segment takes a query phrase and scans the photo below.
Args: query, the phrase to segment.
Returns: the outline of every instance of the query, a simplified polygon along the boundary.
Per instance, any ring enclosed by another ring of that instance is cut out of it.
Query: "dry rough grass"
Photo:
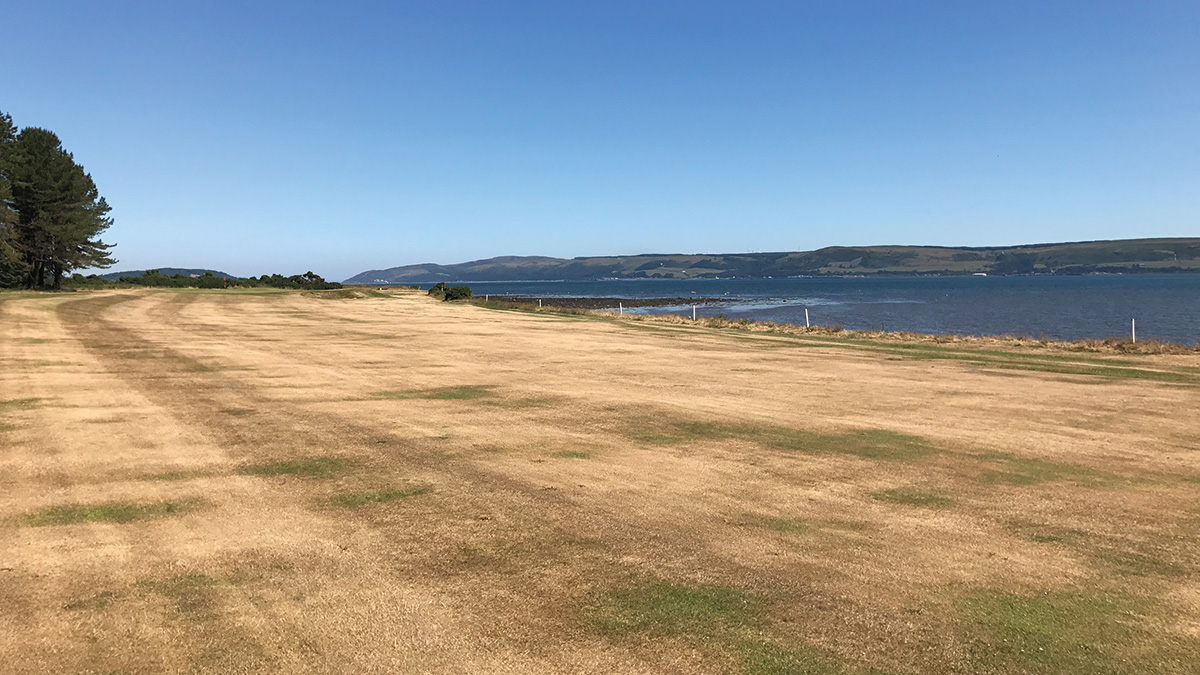
[[[417,292],[239,294],[137,290],[54,295],[0,294],[0,635],[0,662],[6,672],[757,673],[1198,673],[1200,647],[1200,355],[1188,350],[1121,354],[1122,350],[837,334],[434,302]]]

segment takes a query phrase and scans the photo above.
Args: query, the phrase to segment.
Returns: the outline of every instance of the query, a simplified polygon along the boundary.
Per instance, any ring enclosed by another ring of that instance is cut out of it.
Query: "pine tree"
[[[0,287],[18,283],[25,275],[24,267],[16,247],[16,227],[18,220],[17,214],[12,208],[12,191],[5,167],[5,159],[15,142],[15,128],[9,115],[0,112]]]
[[[100,195],[92,179],[63,147],[57,135],[45,129],[26,127],[17,134],[4,153],[3,166],[11,184],[12,204],[18,217],[15,227],[16,247],[26,271],[26,285],[30,288],[59,287],[64,274],[79,268],[111,266],[115,261],[107,254],[112,245],[104,244],[98,237],[111,225],[110,208]]]

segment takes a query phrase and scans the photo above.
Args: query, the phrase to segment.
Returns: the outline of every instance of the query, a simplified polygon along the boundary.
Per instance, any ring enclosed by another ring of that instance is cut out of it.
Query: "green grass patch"
[[[590,453],[582,451],[564,450],[555,453],[556,457],[571,459],[587,459],[591,457]]]
[[[278,476],[287,475],[314,478],[328,478],[337,476],[347,471],[351,466],[351,461],[339,458],[317,457],[280,462],[250,465],[245,465],[237,469],[237,473],[244,475],[265,476]]]
[[[428,485],[418,487],[387,489],[375,491],[368,491],[344,494],[333,497],[332,501],[335,505],[348,508],[355,508],[370,504],[383,503],[406,499],[430,492]]]
[[[768,517],[756,516],[749,516],[748,524],[784,534],[795,535],[825,535],[829,534],[840,535],[851,533],[868,531],[874,528],[872,524],[866,521],[831,518]]]
[[[14,410],[29,409],[36,405],[42,399],[36,398],[24,398],[0,400],[0,412]]]
[[[136,521],[149,520],[180,515],[195,509],[199,504],[194,501],[168,501],[153,503],[115,502],[88,505],[82,504],[53,507],[27,516],[24,523],[31,527],[51,526],[93,522],[122,524]]]
[[[842,454],[867,459],[904,461],[917,459],[937,453],[938,449],[921,437],[883,429],[855,429],[842,432],[822,433],[772,425],[731,423],[680,419],[662,415],[641,417],[623,426],[632,438],[644,443],[659,445],[675,445],[708,441],[739,440],[756,443],[772,449],[811,454]]]
[[[711,585],[690,585],[660,582],[649,585],[611,591],[585,609],[585,619],[594,627],[605,632],[644,632],[660,635],[685,634],[708,635],[740,627],[754,625],[761,621],[764,610],[761,598],[736,589]]]
[[[489,385],[461,385],[436,388],[405,390],[381,391],[372,394],[370,398],[377,399],[406,400],[418,399],[435,400],[472,400],[492,396],[494,387]]]
[[[981,476],[985,482],[1015,485],[1030,485],[1053,481],[1069,481],[1083,484],[1096,485],[1112,477],[1102,472],[1082,465],[1053,462],[1036,458],[1021,457],[1007,453],[990,453],[978,457],[982,460],[1000,467],[986,472]]]
[[[872,497],[879,501],[896,504],[934,508],[945,508],[952,504],[953,500],[941,492],[937,491],[909,486],[910,487],[900,487],[873,493]]]
[[[973,660],[995,671],[1046,674],[1101,674],[1165,672],[1155,667],[1144,652],[1126,660],[1121,648],[1136,640],[1142,618],[1136,615],[1142,607],[1131,598],[1114,594],[1078,591],[1026,596],[1002,592],[977,593],[961,599],[961,612],[979,628],[979,635],[972,645]]]
[[[693,442],[720,440],[742,437],[755,437],[759,435],[758,428],[747,425],[739,425],[723,423],[649,418],[644,420],[638,420],[629,426],[628,432],[631,437],[643,443],[661,445],[675,445]]]

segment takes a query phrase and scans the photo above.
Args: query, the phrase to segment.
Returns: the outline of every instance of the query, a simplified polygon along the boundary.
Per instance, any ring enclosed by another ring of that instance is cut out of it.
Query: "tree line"
[[[112,283],[154,287],[186,287],[211,289],[222,288],[255,288],[262,287],[301,290],[326,290],[343,288],[342,284],[328,281],[310,271],[300,275],[285,276],[276,274],[245,278],[217,276],[210,272],[195,276],[178,274],[174,275],[164,275],[158,270],[149,270],[140,276],[120,276],[117,282],[107,282],[94,276],[85,277],[77,276],[76,282],[80,285],[101,285]]]
[[[16,128],[10,115],[0,112],[0,286],[23,286],[29,288],[60,288],[65,275],[77,269],[110,267],[115,261],[109,254],[112,245],[103,242],[99,236],[111,226],[110,208],[90,176],[63,147],[59,138],[51,131],[36,127]]]

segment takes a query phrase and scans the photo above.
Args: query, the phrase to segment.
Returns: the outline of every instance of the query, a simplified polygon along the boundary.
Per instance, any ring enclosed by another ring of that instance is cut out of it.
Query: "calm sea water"
[[[803,324],[805,307],[813,324],[839,323],[850,329],[879,329],[970,335],[1010,334],[1061,339],[1128,337],[1131,319],[1137,319],[1137,337],[1187,344],[1200,343],[1200,274],[1144,275],[933,277],[798,279],[656,280],[576,282],[468,282],[476,295],[516,294],[549,297],[717,297],[731,299],[728,303],[700,305],[696,314]],[[692,314],[690,305],[633,310],[642,312]]]

